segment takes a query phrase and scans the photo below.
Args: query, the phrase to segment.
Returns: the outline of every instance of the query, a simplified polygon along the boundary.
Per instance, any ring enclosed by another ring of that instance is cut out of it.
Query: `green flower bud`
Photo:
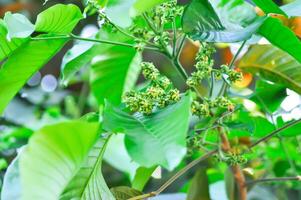
[[[126,105],[131,111],[136,112],[139,110],[139,103],[140,99],[139,94],[134,91],[129,91],[131,92],[126,92],[123,97],[123,101]]]
[[[139,107],[140,105],[139,111],[144,114],[148,115],[152,113],[154,107],[154,103],[148,99],[144,98],[142,98],[141,100],[140,98]]]
[[[147,90],[147,95],[152,99],[158,99],[163,96],[165,91],[161,88],[159,87],[149,87]]]
[[[164,89],[166,89],[171,86],[171,82],[167,77],[163,76],[159,79],[159,85]]]
[[[142,73],[145,78],[151,80],[155,80],[159,77],[160,73],[159,73],[158,69],[156,69],[154,65],[152,64],[154,63],[144,62],[142,64],[141,62]]]
[[[180,94],[179,90],[175,89],[173,89],[169,91],[168,94],[169,100],[172,102],[178,102],[180,99]]]

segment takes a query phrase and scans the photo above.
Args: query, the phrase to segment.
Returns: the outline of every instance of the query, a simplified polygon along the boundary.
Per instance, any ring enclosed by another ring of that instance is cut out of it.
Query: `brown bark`
[[[246,200],[247,198],[247,187],[245,187],[246,183],[246,181],[243,173],[239,165],[234,165],[230,167],[233,174],[235,181],[236,182],[239,194],[239,200]],[[221,147],[224,152],[227,153],[231,150],[231,146],[227,136],[222,127],[218,127],[218,130],[220,134],[221,142]]]

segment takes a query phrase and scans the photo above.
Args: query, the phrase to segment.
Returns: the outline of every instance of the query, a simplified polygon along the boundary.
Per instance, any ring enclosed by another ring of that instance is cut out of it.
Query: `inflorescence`
[[[169,105],[178,102],[180,99],[180,94],[179,90],[175,89],[172,84],[170,80],[165,76],[161,75],[158,69],[151,63],[147,62],[141,63],[142,73],[146,80],[151,81],[148,87],[141,91],[137,91],[131,90],[133,91],[126,92],[123,98],[123,101],[129,109],[133,112],[140,112],[147,115],[151,114],[156,108],[160,108],[160,109],[164,108]]]
[[[227,65],[223,65],[218,69],[213,69],[214,61],[212,58],[213,53],[215,53],[215,48],[211,44],[203,43],[201,46],[199,51],[196,57],[196,63],[195,65],[196,71],[191,74],[191,75],[187,80],[187,85],[192,88],[200,84],[202,80],[211,78],[212,75],[216,80],[221,80],[225,76],[228,82],[233,83],[242,79],[242,75],[241,73],[229,68]],[[228,98],[224,97],[218,97],[212,100],[207,98],[203,98],[202,102],[197,101],[193,101],[191,108],[193,114],[200,117],[207,117],[211,116],[211,110],[218,108],[228,109],[230,111],[234,110],[234,105]]]

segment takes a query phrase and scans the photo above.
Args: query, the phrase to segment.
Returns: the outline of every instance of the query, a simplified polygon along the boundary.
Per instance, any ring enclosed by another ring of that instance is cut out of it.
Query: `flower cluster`
[[[210,116],[212,112],[210,112],[214,109],[218,108],[227,109],[230,111],[231,111],[234,109],[234,105],[228,98],[224,97],[219,97],[213,100],[205,99],[203,99],[205,100],[201,103],[197,101],[193,101],[191,105],[191,109],[192,113],[193,114],[199,117],[208,117]]]
[[[184,10],[182,6],[178,6],[176,0],[171,0],[158,6],[154,8],[152,18],[159,26],[163,26],[165,23],[173,21],[176,17],[181,16],[182,16],[183,10]]]
[[[187,83],[188,86],[193,87],[199,84],[201,80],[202,80],[211,76],[211,73],[213,69],[214,61],[212,58],[212,55],[215,51],[214,47],[210,44],[204,43],[200,49],[196,57],[196,62],[195,67],[197,70],[190,75],[192,76],[188,78],[186,83]]]
[[[141,63],[142,73],[145,78],[150,81],[150,85],[142,91],[132,91],[125,93],[123,100],[127,107],[133,112],[140,112],[147,115],[151,114],[155,108],[163,108],[171,104],[178,102],[180,99],[180,94],[179,90],[175,89],[170,81],[167,77],[160,75],[159,71],[152,63],[144,62]]]
[[[247,160],[243,155],[241,155],[234,153],[228,153],[230,154],[226,154],[225,157],[224,161],[229,165],[234,166],[232,165],[237,165],[244,164],[248,161]]]
[[[243,76],[242,73],[229,68],[229,66],[225,65],[223,65],[219,68],[221,69],[220,72],[228,76],[227,80],[231,83],[235,83],[234,82],[242,80]]]

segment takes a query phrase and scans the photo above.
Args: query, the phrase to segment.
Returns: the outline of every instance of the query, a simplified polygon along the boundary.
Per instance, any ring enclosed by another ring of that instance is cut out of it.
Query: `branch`
[[[231,166],[231,169],[236,183],[238,188],[239,194],[239,199],[242,200],[246,200],[247,198],[247,188],[245,187],[246,183],[245,178],[241,169],[239,165],[236,164],[236,165]],[[220,134],[221,142],[222,142],[221,145],[222,150],[227,153],[231,150],[231,146],[227,136],[225,132],[223,130],[219,125],[218,130]]]
[[[85,38],[75,35],[71,33],[72,34],[66,35],[62,35],[46,37],[39,37],[31,38],[31,40],[50,40],[65,39],[69,39],[85,41],[90,42],[106,44],[121,46],[129,47],[132,48],[136,48],[136,46],[132,44],[119,42],[112,41],[106,40],[95,39],[89,38]],[[144,49],[152,50],[156,51],[160,51],[158,48],[145,46]]]
[[[301,176],[297,176],[293,177],[287,177],[273,178],[259,179],[251,181],[246,182],[246,185],[245,186],[258,183],[267,182],[274,182],[289,181],[301,181]]]
[[[237,52],[232,59],[229,65],[229,67],[231,70],[234,66],[235,62],[237,59],[242,50],[245,45],[247,41],[246,39],[241,45]],[[219,95],[220,96],[224,96],[228,88],[228,85],[226,81],[224,81],[221,88]]]
[[[212,150],[203,156],[189,163],[189,164],[179,171],[174,175],[159,188],[155,191],[145,194],[134,197],[133,197],[127,200],[139,200],[143,199],[147,197],[151,197],[159,195],[162,192],[167,188],[176,180],[185,173],[193,167],[197,165],[198,163],[207,159],[211,156],[217,153],[219,151],[217,150]]]
[[[289,128],[294,126],[295,125],[300,123],[301,121],[301,119],[297,120],[286,125],[276,130],[264,137],[255,142],[249,147],[250,149],[262,142],[269,140],[270,138],[283,131]]]

